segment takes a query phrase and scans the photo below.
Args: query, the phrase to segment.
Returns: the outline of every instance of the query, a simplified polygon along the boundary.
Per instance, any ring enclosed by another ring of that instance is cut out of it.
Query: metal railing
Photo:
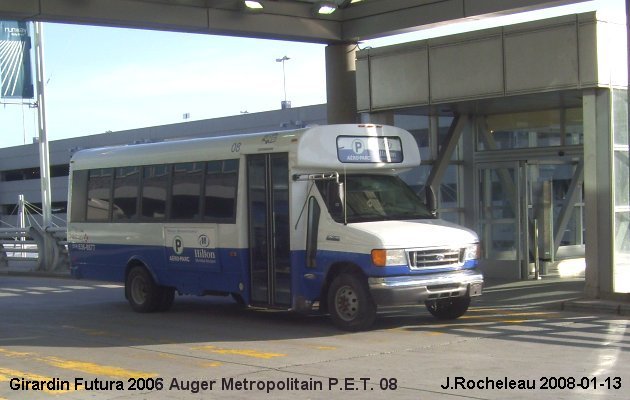
[[[44,231],[45,235],[49,236],[51,241],[50,258],[49,262],[53,271],[69,270],[68,242],[67,239],[67,227],[46,227]]]
[[[33,239],[30,233],[30,228],[0,228],[0,266],[8,266],[8,261],[13,261],[36,260],[39,256],[39,248],[37,241]]]
[[[58,272],[69,270],[69,264],[67,246],[67,232],[65,227],[50,227],[43,229],[32,226],[24,228],[0,228],[0,267],[8,268],[12,262],[35,262],[37,271],[53,271]]]

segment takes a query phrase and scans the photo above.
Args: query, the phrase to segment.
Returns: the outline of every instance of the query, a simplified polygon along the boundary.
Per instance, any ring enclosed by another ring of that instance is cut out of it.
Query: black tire
[[[469,307],[471,300],[470,296],[461,296],[463,297],[458,297],[442,299],[432,300],[425,302],[426,307],[431,314],[438,319],[443,320],[451,320],[459,318],[466,313]]]
[[[328,300],[326,295],[322,295],[320,300],[319,303],[319,308],[318,312],[323,315],[328,314]]]
[[[366,280],[357,275],[345,273],[342,273],[334,278],[328,290],[327,297],[327,306],[333,322],[338,328],[349,331],[358,331],[368,329],[374,323],[376,316],[376,306],[369,292]]]
[[[236,303],[237,305],[243,308],[247,307],[247,305],[243,297],[238,293],[231,293],[232,300],[233,299]]]
[[[134,311],[142,313],[148,313],[157,311],[163,299],[163,289],[155,283],[152,277],[144,267],[137,266],[132,268],[127,277],[125,284],[126,297]]]
[[[175,293],[175,289],[170,287],[166,287],[162,286],[163,287],[159,287],[160,292],[160,298],[159,303],[156,310],[162,312],[168,311],[171,307],[174,301]]]

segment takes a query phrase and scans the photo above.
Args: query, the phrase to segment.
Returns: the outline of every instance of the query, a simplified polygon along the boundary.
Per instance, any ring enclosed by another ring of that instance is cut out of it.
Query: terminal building
[[[628,192],[627,73],[625,48],[625,25],[602,19],[595,13],[584,13],[363,51],[357,54],[357,110],[368,115],[370,120],[396,125],[415,132],[424,157],[420,171],[411,178],[418,184],[428,184],[439,189],[441,216],[475,229],[482,239],[486,261],[484,272],[489,276],[517,279],[531,276],[537,264],[541,272],[559,265],[564,268],[572,263],[557,263],[564,258],[584,257],[586,243],[616,243],[621,264],[630,247],[628,232]],[[601,218],[606,207],[611,218]],[[630,274],[617,280],[629,282]]]
[[[588,12],[352,52],[356,68],[352,84],[358,122],[394,125],[411,131],[421,151],[422,164],[402,177],[420,194],[427,184],[438,190],[439,216],[478,231],[484,247],[483,271],[487,278],[528,279],[537,274],[559,274],[578,260],[586,260],[586,293],[593,297],[626,298],[630,290],[630,180],[627,97],[628,73],[625,21],[595,12]],[[138,143],[157,140],[275,130],[338,121],[330,112],[331,91],[328,104],[133,130],[51,142],[52,206],[63,220],[66,205],[68,164],[71,154],[79,148]],[[39,203],[38,161],[37,146],[28,145],[0,150],[0,217],[9,223],[19,194],[24,194],[29,202]]]

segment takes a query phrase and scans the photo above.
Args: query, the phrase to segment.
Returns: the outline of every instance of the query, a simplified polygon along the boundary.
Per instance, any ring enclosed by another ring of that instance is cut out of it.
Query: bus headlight
[[[481,248],[479,244],[480,243],[474,243],[464,248],[463,259],[463,261],[476,260],[480,258],[481,254]]]
[[[401,249],[391,249],[387,250],[383,249],[375,249],[371,251],[372,262],[375,266],[379,267],[394,266],[407,265],[407,258],[405,250]]]

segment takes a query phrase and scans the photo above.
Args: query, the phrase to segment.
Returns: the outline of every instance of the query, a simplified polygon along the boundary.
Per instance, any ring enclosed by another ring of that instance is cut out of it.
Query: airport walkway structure
[[[69,272],[69,262],[67,246],[67,228],[53,223],[48,226],[42,226],[38,221],[42,218],[33,218],[33,213],[41,216],[41,211],[24,200],[24,196],[20,195],[17,211],[19,226],[11,226],[4,222],[0,229],[0,269],[8,268],[14,264],[33,266],[35,271],[58,272]]]

